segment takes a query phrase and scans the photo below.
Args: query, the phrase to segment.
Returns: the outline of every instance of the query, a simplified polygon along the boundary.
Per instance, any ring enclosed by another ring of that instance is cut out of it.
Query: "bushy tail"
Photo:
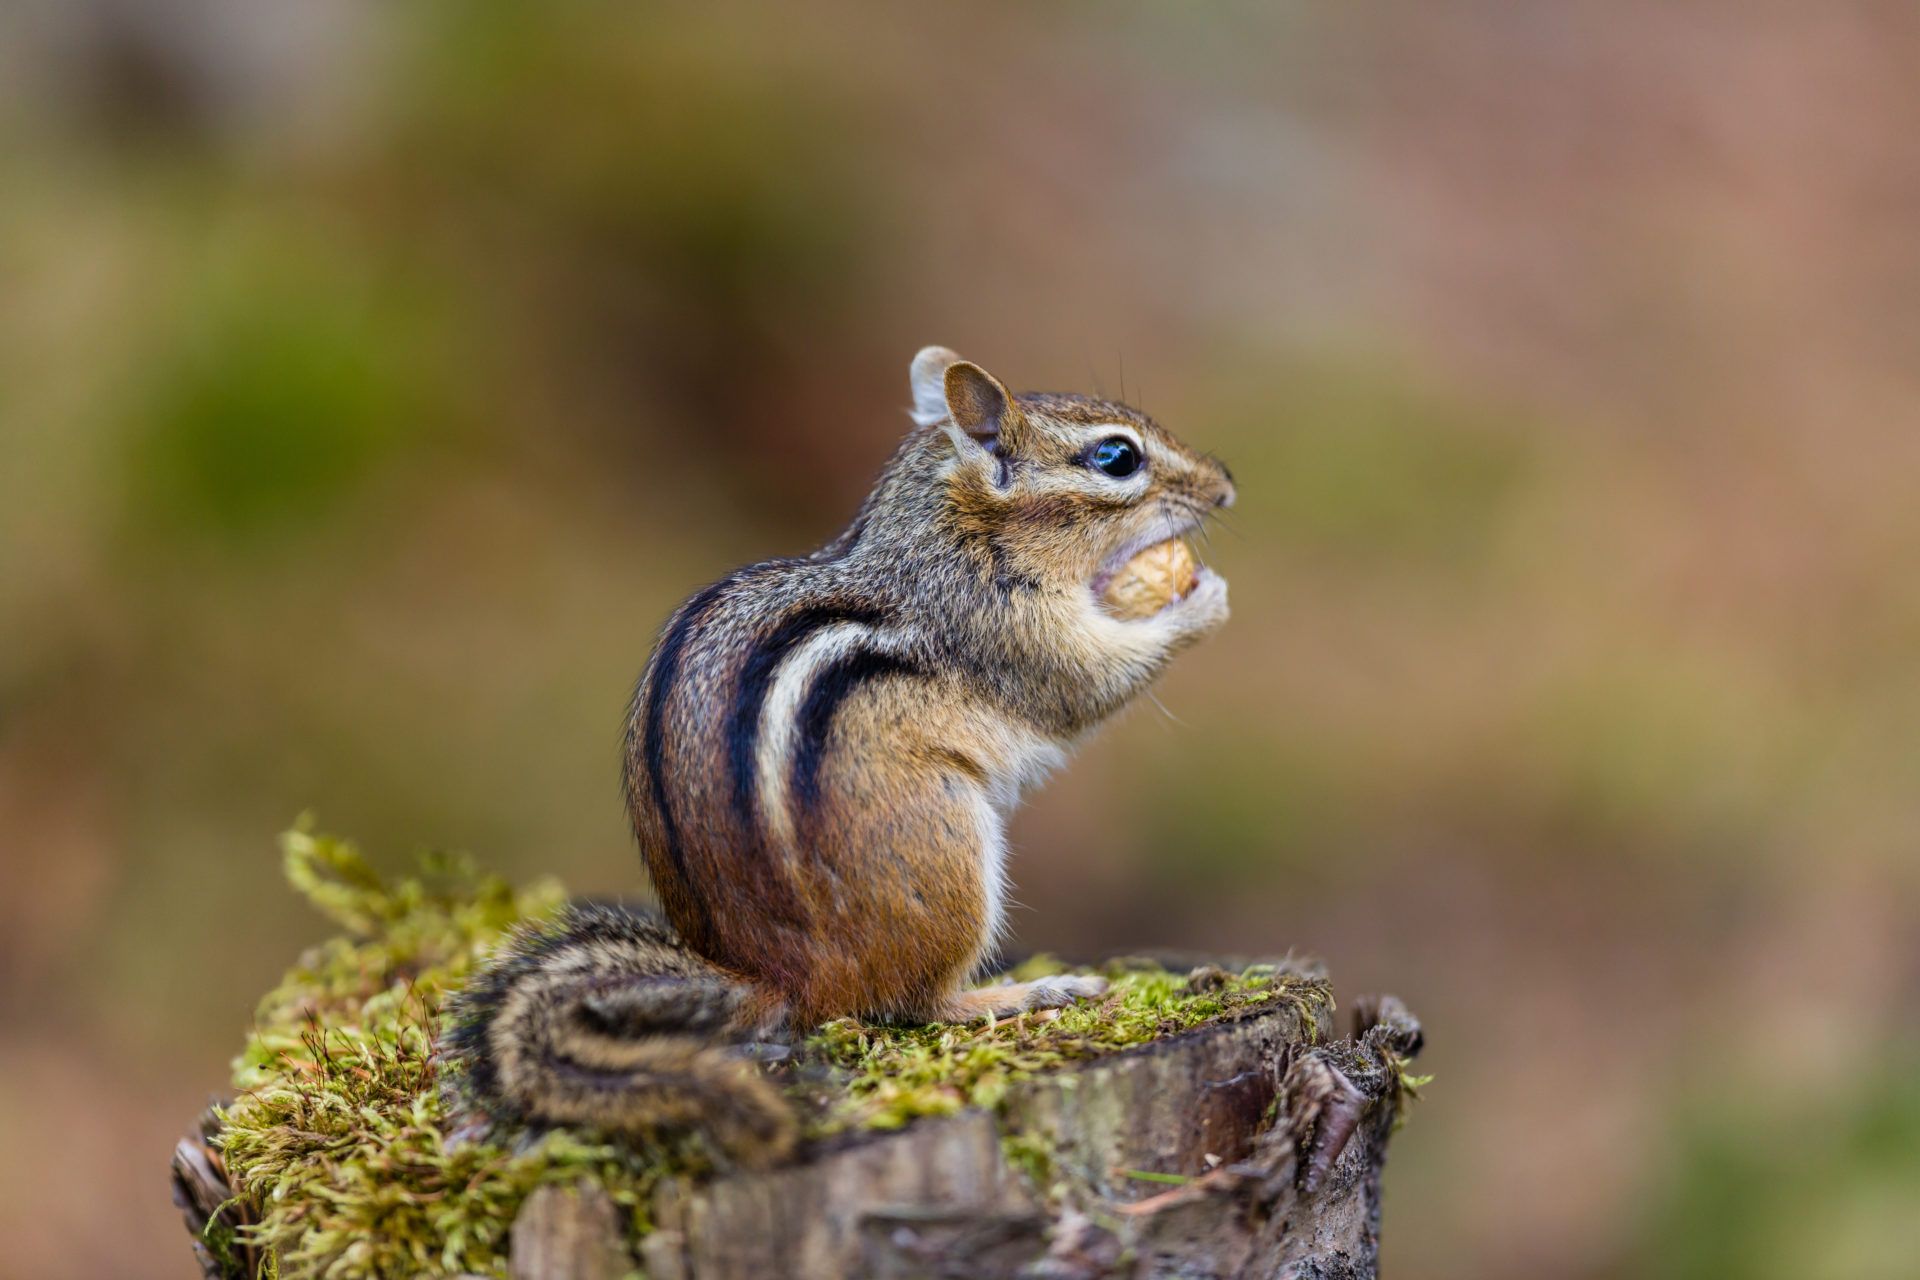
[[[641,1141],[679,1133],[699,1133],[738,1164],[763,1164],[788,1154],[797,1138],[796,1118],[777,1090],[731,1046],[751,1034],[760,1014],[751,988],[692,953],[663,921],[625,908],[575,903],[552,930],[519,933],[448,1005],[444,1049],[465,1100],[499,1123],[531,1126],[582,1126]]]

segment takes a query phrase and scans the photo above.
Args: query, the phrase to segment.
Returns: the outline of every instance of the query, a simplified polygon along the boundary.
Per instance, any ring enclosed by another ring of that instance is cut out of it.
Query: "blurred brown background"
[[[273,835],[307,807],[393,868],[423,845],[463,846],[519,878],[552,871],[583,892],[639,888],[615,778],[620,709],[658,626],[679,597],[738,562],[818,544],[846,517],[904,424],[906,360],[924,342],[950,343],[1018,386],[1120,392],[1235,466],[1243,498],[1215,559],[1234,582],[1235,622],[1093,748],[1016,825],[1020,943],[1083,953],[1153,944],[1325,954],[1343,994],[1392,988],[1428,1020],[1434,1084],[1396,1147],[1388,1181],[1387,1265],[1396,1277],[1910,1277],[1920,1250],[1920,502],[1920,17],[1894,4],[767,6],[140,0],[36,0],[0,8],[0,1231],[6,1276],[192,1275],[163,1179],[169,1145],[223,1078],[255,997],[323,926],[282,887]]]

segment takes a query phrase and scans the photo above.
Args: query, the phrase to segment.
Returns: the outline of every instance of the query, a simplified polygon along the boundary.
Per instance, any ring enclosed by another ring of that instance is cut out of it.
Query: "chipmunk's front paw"
[[[1058,975],[1031,982],[1023,1006],[1031,1010],[1066,1007],[1079,1000],[1098,997],[1104,994],[1109,987],[1105,978],[1091,975]]]

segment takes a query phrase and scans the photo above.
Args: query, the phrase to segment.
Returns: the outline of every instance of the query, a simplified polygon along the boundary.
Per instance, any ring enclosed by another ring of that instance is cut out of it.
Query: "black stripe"
[[[907,659],[867,648],[843,656],[820,672],[804,700],[798,716],[799,740],[793,760],[793,792],[803,810],[817,805],[827,736],[840,705],[867,681],[892,674],[920,674],[919,666]]]
[[[681,657],[696,624],[704,617],[725,589],[732,585],[740,575],[735,573],[709,586],[692,598],[674,619],[656,651],[645,710],[644,752],[652,796],[665,839],[665,853],[681,882],[681,895],[695,903],[704,916],[705,908],[702,896],[688,877],[679,829],[670,805],[664,770],[664,737],[662,723],[666,701],[677,680]]]
[[[835,604],[808,606],[788,615],[754,650],[743,665],[728,728],[729,754],[734,806],[748,835],[756,830],[755,780],[757,748],[762,710],[782,660],[822,629],[847,622],[876,627],[886,616],[874,606]]]

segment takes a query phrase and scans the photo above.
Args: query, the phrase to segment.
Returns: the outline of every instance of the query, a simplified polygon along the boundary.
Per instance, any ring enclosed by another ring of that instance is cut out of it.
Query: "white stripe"
[[[762,708],[758,729],[756,770],[760,811],[768,832],[791,848],[794,834],[788,791],[792,761],[798,738],[797,718],[800,707],[818,672],[847,654],[871,634],[871,628],[855,623],[841,623],[820,629],[782,659]]]

